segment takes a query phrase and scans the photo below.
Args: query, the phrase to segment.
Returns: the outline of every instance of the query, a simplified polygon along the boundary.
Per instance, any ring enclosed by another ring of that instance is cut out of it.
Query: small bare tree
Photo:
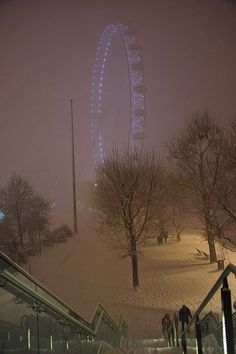
[[[21,248],[23,248],[23,235],[26,230],[26,225],[31,204],[32,199],[34,194],[32,186],[24,179],[19,175],[15,173],[11,178],[6,187],[0,190],[0,205],[6,216],[6,217],[10,219],[13,226],[14,226],[19,242]]]
[[[214,241],[216,234],[215,216],[220,217],[219,205],[216,201],[215,194],[220,175],[220,167],[224,157],[223,132],[208,111],[199,113],[195,113],[192,118],[187,124],[183,132],[169,144],[169,156],[175,163],[180,172],[181,178],[189,188],[197,197],[199,204],[195,205],[199,218],[203,225],[204,232],[208,242],[210,257],[210,262],[216,262],[217,258]]]
[[[113,150],[112,154],[106,158],[104,164],[100,165],[96,172],[96,181],[93,193],[94,201],[95,206],[101,233],[105,236],[105,239],[113,249],[117,250],[125,256],[130,256],[132,263],[133,286],[136,290],[139,286],[138,267],[138,254],[144,245],[147,238],[148,232],[154,228],[155,212],[155,205],[161,197],[162,189],[162,168],[160,160],[152,153],[148,155],[139,155],[135,153],[126,152],[120,155],[117,150]]]
[[[39,246],[41,252],[41,233],[49,222],[50,202],[44,199],[34,192],[33,188],[28,181],[21,176],[15,173],[5,187],[0,190],[0,209],[4,212],[7,224],[10,225],[11,232],[9,236],[14,234],[14,238],[18,243],[22,250],[24,247],[24,236],[26,233],[33,238],[34,243],[35,233],[39,238]]]

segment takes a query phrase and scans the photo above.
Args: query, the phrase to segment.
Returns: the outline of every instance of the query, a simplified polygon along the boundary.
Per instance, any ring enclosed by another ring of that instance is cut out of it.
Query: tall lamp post
[[[77,214],[76,195],[76,188],[75,169],[75,161],[74,142],[74,131],[73,112],[73,101],[71,98],[70,102],[71,112],[71,129],[72,147],[72,171],[73,189],[73,210],[74,228],[74,233],[77,233],[78,231],[77,218]]]

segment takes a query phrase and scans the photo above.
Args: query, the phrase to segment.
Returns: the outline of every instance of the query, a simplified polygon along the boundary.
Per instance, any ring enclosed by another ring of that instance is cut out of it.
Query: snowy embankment
[[[181,242],[177,242],[171,237],[166,244],[158,246],[154,240],[144,249],[144,253],[139,259],[140,289],[135,293],[132,288],[131,277],[131,263],[129,259],[121,259],[103,244],[89,224],[89,220],[85,219],[84,223],[80,226],[79,235],[70,239],[67,243],[58,244],[51,248],[45,248],[42,255],[35,257],[32,261],[32,275],[34,276],[87,320],[90,320],[97,304],[101,303],[116,321],[121,313],[126,320],[129,328],[129,335],[135,338],[156,338],[161,336],[160,325],[161,319],[167,312],[172,313],[179,310],[182,304],[188,305],[193,313],[197,308],[212,286],[214,282],[220,275],[216,264],[209,264],[209,260],[197,254],[196,248],[208,252],[207,242],[200,237],[189,233],[183,236]],[[235,263],[236,255],[228,252],[226,256],[226,264],[230,262]],[[236,295],[235,286],[235,280],[230,284],[234,300]],[[220,302],[217,295],[214,300],[214,308],[219,308]],[[208,310],[213,308],[209,305]]]

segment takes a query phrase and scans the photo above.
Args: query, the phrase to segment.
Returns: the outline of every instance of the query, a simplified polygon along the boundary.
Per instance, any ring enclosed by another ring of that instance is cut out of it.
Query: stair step
[[[136,340],[136,341],[140,346],[145,347],[159,348],[163,348],[168,347],[168,341],[165,339],[160,338],[158,339],[144,339]]]
[[[157,354],[161,353],[172,354],[179,354],[181,353],[181,349],[178,347],[171,347],[155,348],[151,348],[145,347],[147,348],[143,348],[143,353],[148,354]]]

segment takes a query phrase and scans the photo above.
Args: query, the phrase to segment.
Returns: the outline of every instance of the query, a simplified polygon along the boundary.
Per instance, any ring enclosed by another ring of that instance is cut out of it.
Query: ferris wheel
[[[143,69],[143,65],[140,46],[136,43],[136,36],[135,32],[130,30],[127,25],[117,24],[111,24],[106,27],[101,36],[96,51],[96,59],[92,79],[92,83],[90,103],[90,118],[91,116],[90,128],[92,141],[93,159],[95,167],[103,163],[104,163],[104,143],[102,133],[103,107],[103,103],[105,99],[103,92],[106,65],[111,47],[112,41],[115,36],[119,36],[123,44],[127,60],[129,80],[130,108],[129,137],[129,151],[141,153],[143,147],[144,137],[145,109],[145,93]]]

